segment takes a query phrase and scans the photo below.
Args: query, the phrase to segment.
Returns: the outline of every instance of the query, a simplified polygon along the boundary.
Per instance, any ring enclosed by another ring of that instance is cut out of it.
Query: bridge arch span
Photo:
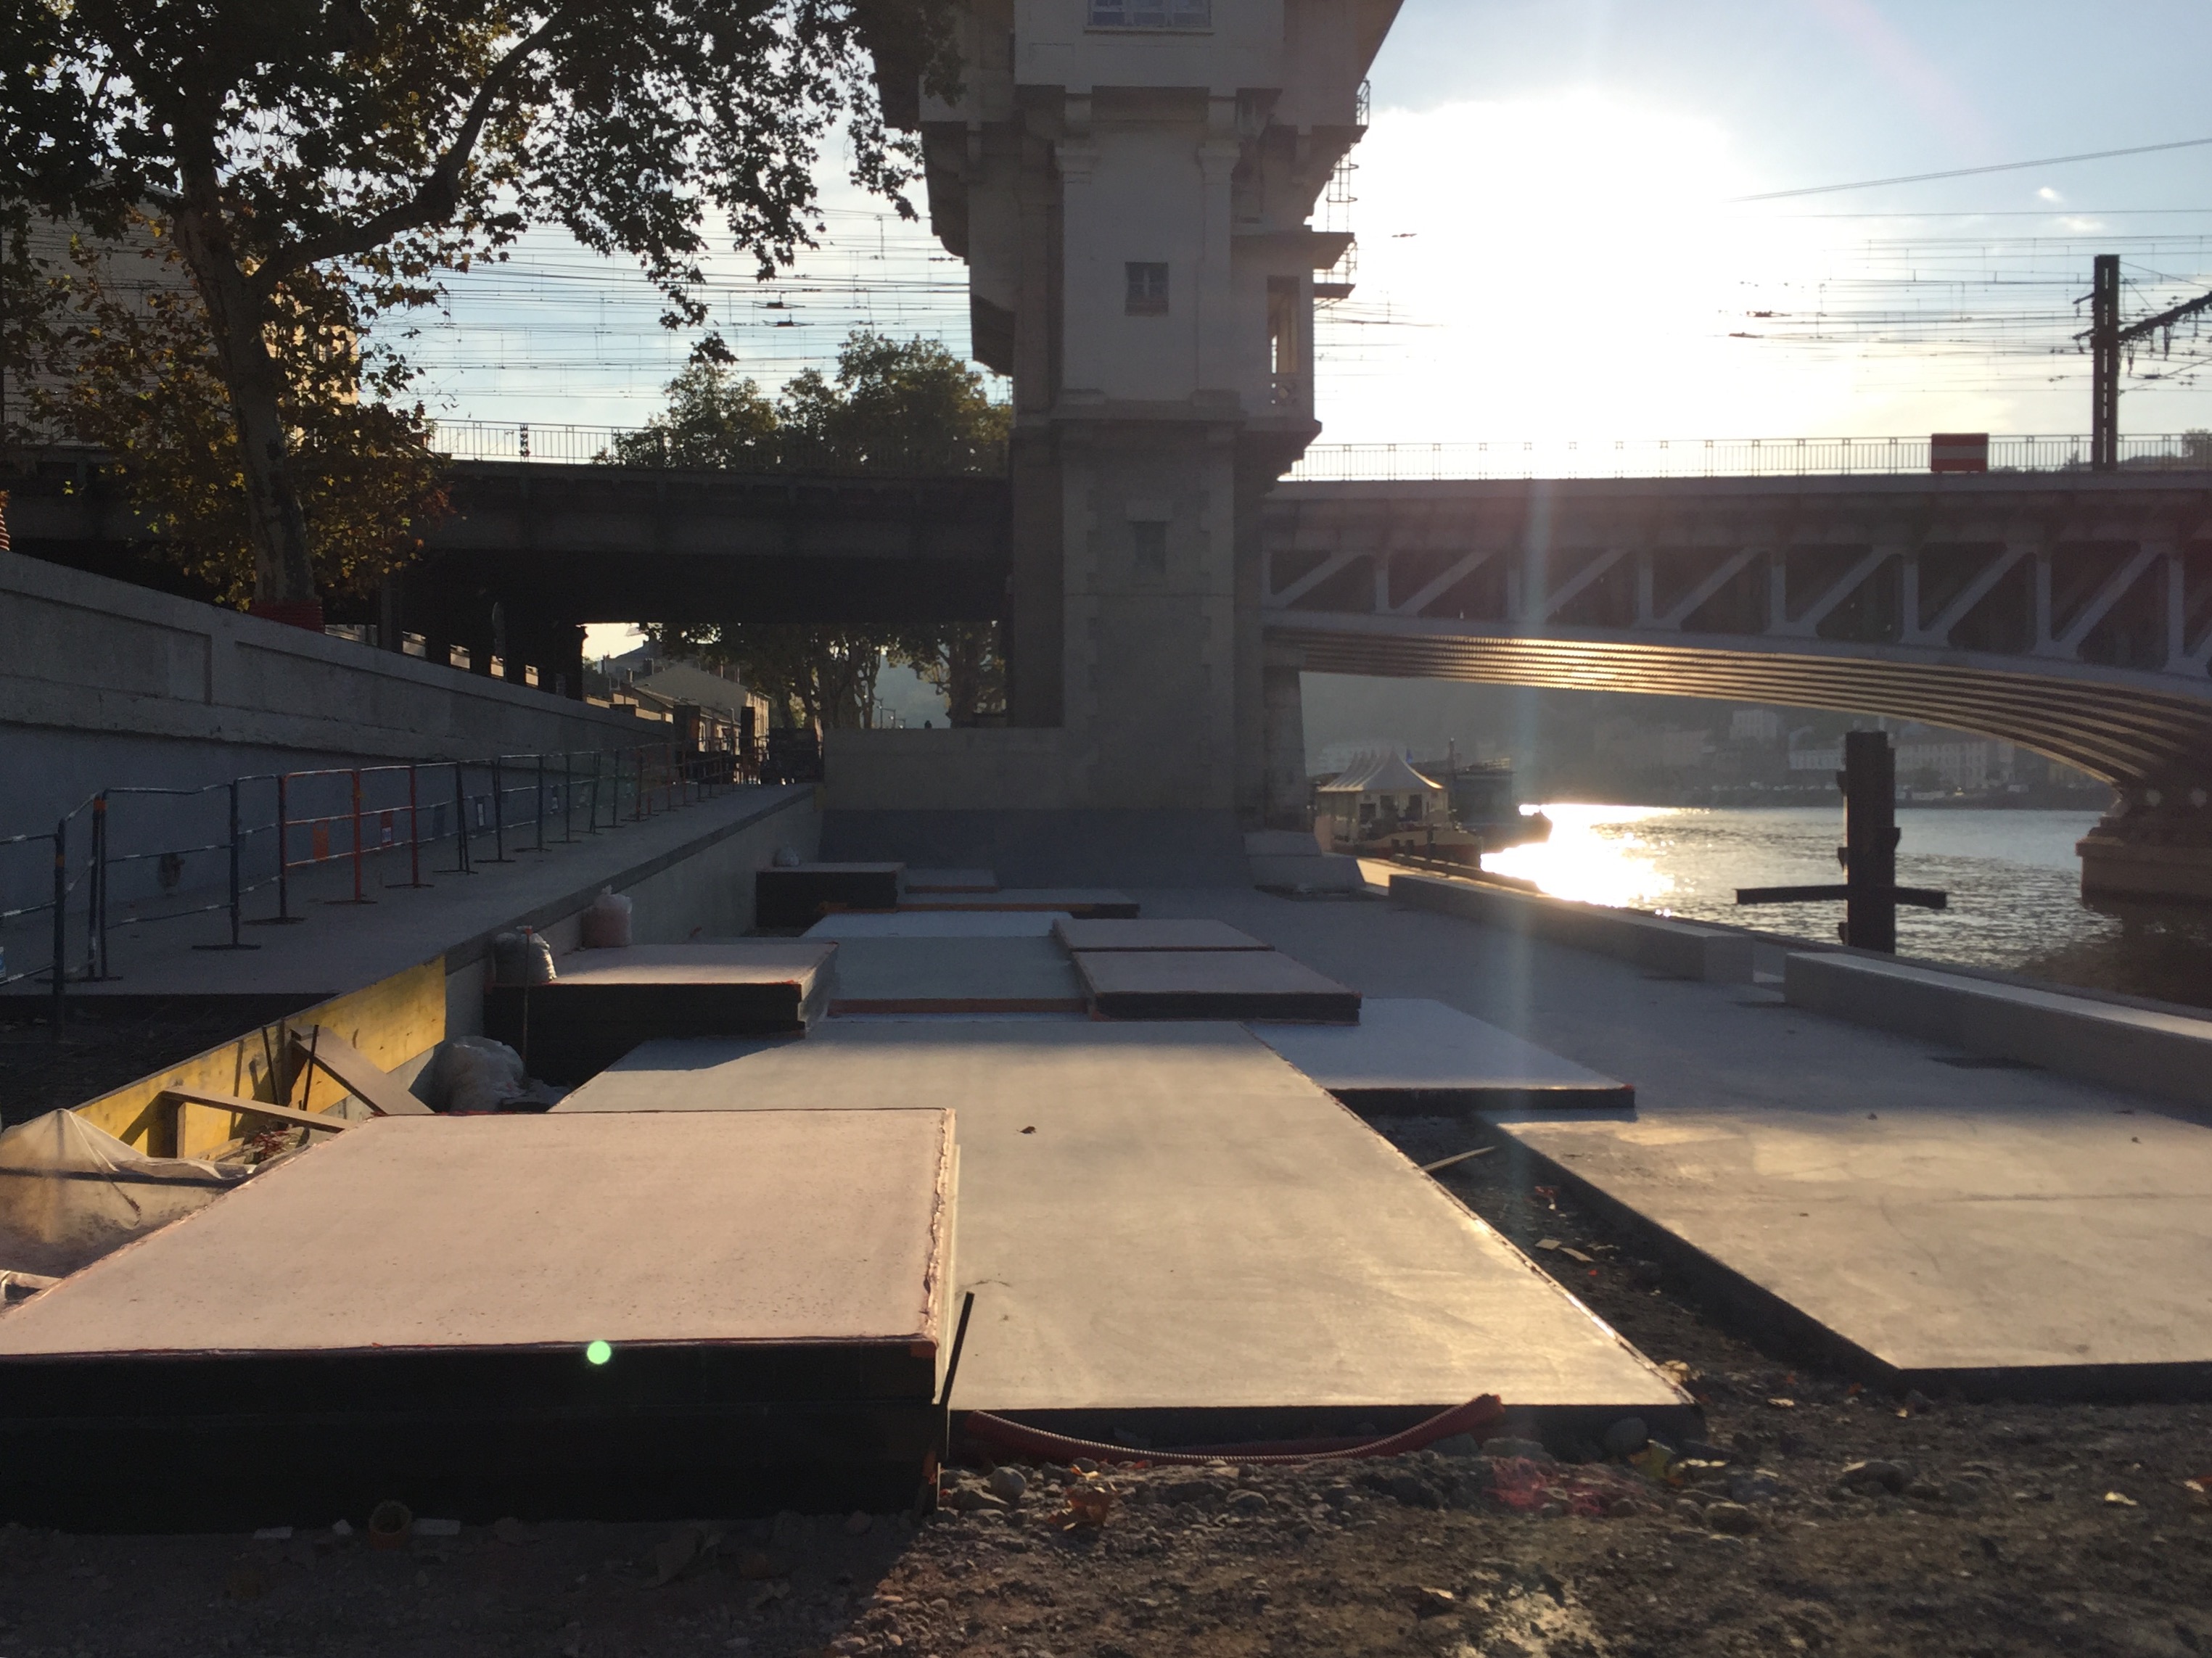
[[[2212,678],[2201,698],[2174,691],[2163,675],[2057,662],[2025,671],[2019,658],[1811,641],[1645,641],[1587,631],[1526,635],[1451,620],[1304,613],[1271,616],[1266,629],[1270,643],[1291,648],[1305,671],[1379,677],[1413,677],[1605,691],[1693,696],[1894,716],[2004,739],[2058,760],[2124,789],[2163,784],[2187,788],[2212,777]]]

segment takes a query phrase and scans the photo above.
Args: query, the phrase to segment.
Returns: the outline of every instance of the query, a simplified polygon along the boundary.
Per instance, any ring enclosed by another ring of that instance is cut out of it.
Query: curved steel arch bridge
[[[2201,865],[2204,897],[2212,888],[2212,474],[2089,474],[1283,484],[1267,500],[1262,554],[1262,624],[1272,662],[1311,671],[1702,696],[1894,715],[2010,740],[2113,783],[2121,804],[2084,847],[2086,884],[2109,891],[2172,890],[2178,865]]]

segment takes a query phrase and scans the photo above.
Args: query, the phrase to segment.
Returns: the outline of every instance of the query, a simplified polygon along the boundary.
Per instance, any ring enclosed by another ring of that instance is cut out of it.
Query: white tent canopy
[[[1322,794],[1425,794],[1443,793],[1443,786],[1415,770],[1402,756],[1390,750],[1354,756],[1347,769],[1330,782],[1320,786]]]

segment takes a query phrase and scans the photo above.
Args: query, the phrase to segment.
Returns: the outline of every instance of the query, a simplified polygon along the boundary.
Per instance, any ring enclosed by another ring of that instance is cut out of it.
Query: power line
[[[1877,187],[1938,180],[2211,145],[2212,137],[2195,139],[2021,161],[1766,192],[1729,198],[1733,203],[1747,203]]]

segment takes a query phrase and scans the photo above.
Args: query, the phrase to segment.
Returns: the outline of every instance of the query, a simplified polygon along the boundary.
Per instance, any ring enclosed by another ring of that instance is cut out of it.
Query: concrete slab
[[[1632,1087],[1431,999],[1370,998],[1363,1000],[1357,1026],[1259,1024],[1253,1033],[1321,1086],[1355,1109],[1370,1114],[1462,1113],[1478,1108],[1625,1109],[1635,1102]]]
[[[1066,920],[1055,924],[1053,933],[1070,950],[1265,950],[1270,946],[1239,930],[1220,922],[1201,920]]]
[[[846,1485],[917,1476],[929,1442],[952,1245],[952,1125],[945,1110],[376,1120],[265,1174],[188,1219],[124,1248],[0,1318],[0,1379],[10,1404],[0,1430],[0,1501],[13,1515],[114,1504],[130,1513],[258,1511],[263,1521],[353,1512],[388,1495],[457,1514],[726,1511],[730,1491],[789,1484],[797,1465],[844,1466]],[[240,1456],[235,1436],[240,1419],[285,1446],[279,1456]]]
[[[904,880],[907,892],[931,894],[954,893],[992,893],[999,890],[999,883],[995,872],[987,868],[908,868]]]
[[[2212,1260],[2212,1131],[2149,1111],[2002,1114],[1964,1105],[1891,1118],[1866,1111],[1760,1114],[1674,1113],[1629,1123],[1516,1122],[1504,1130],[1612,1209],[1680,1241],[1733,1278],[1747,1307],[1771,1303],[1778,1320],[1901,1385],[2037,1396],[2085,1392],[2201,1392],[2212,1385],[2212,1299],[2203,1264]]]
[[[1139,1020],[1206,1019],[1316,1021],[1336,1023],[1356,1023],[1361,1011],[1359,993],[1276,951],[1085,951],[1073,955],[1096,1016],[1105,1018]]]
[[[686,1068],[608,1072],[563,1107],[731,1113],[879,1100],[927,1106],[957,1102],[961,1181],[958,1286],[978,1295],[954,1404],[1105,1430],[1190,1420],[1194,1437],[1221,1434],[1225,1417],[1275,1430],[1399,1419],[1495,1389],[1510,1405],[1608,1419],[1631,1409],[1653,1421],[1685,1412],[1687,1401],[1658,1370],[1373,1133],[1237,1026],[921,1020],[826,1023],[805,1041]],[[713,1045],[663,1043],[656,1060],[690,1046],[703,1060]]]
[[[882,938],[844,940],[837,945],[837,985],[830,1005],[831,1014],[902,1013],[1081,1012],[1086,1005],[1085,988],[1067,956],[1055,940],[1047,938]]]
[[[829,915],[808,928],[804,937],[842,941],[880,938],[1050,938],[1055,922],[1068,919],[1065,911],[908,910],[887,914],[861,913]]]
[[[642,1042],[665,1036],[773,1035],[802,1031],[828,1011],[836,942],[814,939],[747,939],[576,951],[557,959],[556,981],[529,987],[493,987],[485,993],[485,1029],[520,1050],[532,1074],[556,1083],[580,1083]]]
[[[1040,889],[1006,889],[994,894],[928,894],[910,896],[899,905],[903,909],[918,912],[970,911],[1034,912],[1047,911],[1064,913],[1078,918],[1133,919],[1139,914],[1139,904],[1124,892],[1110,889],[1047,888]]]
[[[1148,913],[1209,915],[1243,928],[1376,997],[1431,995],[1585,1065],[1635,1081],[1636,1121],[1513,1122],[1508,1131],[1540,1167],[1633,1233],[1771,1350],[1818,1352],[1874,1383],[2039,1398],[2212,1397],[2211,1114],[2027,1066],[1988,1068],[1948,1042],[1817,1015],[1753,987],[1703,981],[1598,946],[1578,950],[1535,927],[1486,926],[1409,907],[1290,902],[1255,894],[1140,893]]]
[[[805,928],[824,914],[837,910],[891,910],[898,908],[905,865],[895,863],[815,863],[763,868],[755,874],[756,924],[763,928]]]

